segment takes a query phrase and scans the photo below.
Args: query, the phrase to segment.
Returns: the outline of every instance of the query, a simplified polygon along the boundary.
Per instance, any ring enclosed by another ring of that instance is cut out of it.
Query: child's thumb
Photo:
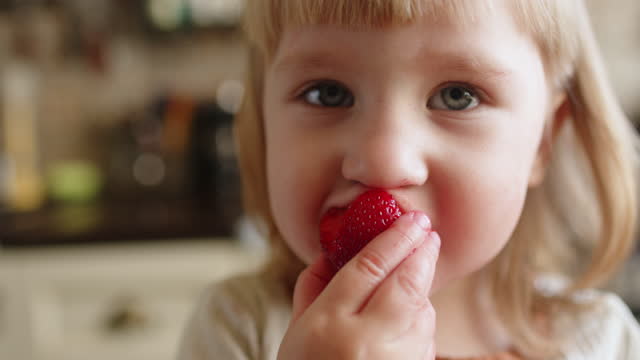
[[[317,260],[300,273],[294,289],[292,315],[292,322],[297,320],[316,299],[328,284],[334,274],[328,259],[322,254]]]

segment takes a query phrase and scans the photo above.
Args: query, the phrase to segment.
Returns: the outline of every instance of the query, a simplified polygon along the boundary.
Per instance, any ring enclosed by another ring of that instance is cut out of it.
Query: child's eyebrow
[[[455,52],[438,52],[430,51],[417,58],[416,61],[420,68],[428,68],[439,73],[442,72],[471,74],[475,77],[485,80],[495,80],[513,75],[514,70],[496,60],[475,54],[463,54]],[[277,59],[274,64],[274,72],[287,71],[297,71],[304,72],[316,69],[329,69],[336,68],[347,69],[348,66],[353,66],[352,61],[341,59],[342,55],[335,52],[312,51],[314,52],[307,52],[293,53],[285,56],[281,59]]]
[[[471,73],[476,75],[484,79],[490,79],[507,77],[511,75],[514,71],[508,67],[496,61],[489,59],[485,59],[478,56],[459,54],[452,54],[444,53],[442,54],[432,54],[429,56],[437,60],[434,67],[442,71],[452,72]]]

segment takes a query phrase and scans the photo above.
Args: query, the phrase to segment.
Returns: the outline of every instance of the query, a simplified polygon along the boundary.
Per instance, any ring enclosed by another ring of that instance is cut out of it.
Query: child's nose
[[[428,180],[428,169],[424,147],[418,137],[406,126],[381,122],[372,121],[365,125],[367,129],[361,129],[349,139],[349,145],[342,162],[342,172],[345,179],[357,182],[369,187],[390,189],[409,186],[422,185]]]

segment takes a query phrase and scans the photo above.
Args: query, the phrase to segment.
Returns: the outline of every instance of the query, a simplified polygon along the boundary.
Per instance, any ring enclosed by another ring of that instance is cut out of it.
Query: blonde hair
[[[598,286],[611,276],[631,251],[636,219],[635,167],[636,161],[636,136],[610,89],[582,0],[512,0],[511,4],[518,24],[535,39],[544,58],[547,73],[557,86],[567,92],[572,113],[554,144],[547,176],[540,186],[529,190],[520,221],[505,249],[485,269],[491,280],[494,300],[519,352],[533,358],[547,356],[557,350],[555,342],[533,320],[539,314],[550,316],[556,311],[579,310],[570,297],[578,290]],[[379,27],[405,24],[419,18],[435,21],[448,20],[472,24],[475,18],[492,11],[494,1],[404,0],[254,0],[248,2],[245,27],[250,45],[250,59],[245,100],[236,120],[236,129],[246,211],[262,220],[267,226],[273,252],[272,270],[278,270],[291,285],[303,265],[284,243],[271,214],[267,189],[264,133],[261,113],[264,69],[275,53],[284,28],[291,25],[325,23],[351,27]],[[534,287],[535,276],[546,272],[563,270],[572,280],[565,292],[556,296],[542,296]],[[576,248],[591,256],[590,262],[581,265],[575,261]]]

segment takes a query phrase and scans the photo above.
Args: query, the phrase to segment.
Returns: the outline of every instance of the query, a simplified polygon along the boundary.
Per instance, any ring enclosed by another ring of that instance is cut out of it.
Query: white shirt
[[[241,360],[276,360],[278,349],[289,323],[291,312],[290,292],[282,285],[269,279],[263,274],[251,274],[233,278],[211,286],[205,291],[186,327],[178,353],[178,360],[209,360],[218,359]],[[640,359],[640,327],[628,308],[620,298],[613,294],[594,291],[589,291],[581,294],[575,301],[594,301],[594,306],[579,316],[560,316],[554,320],[567,336],[561,347],[563,354],[560,358],[552,360],[625,360]]]

